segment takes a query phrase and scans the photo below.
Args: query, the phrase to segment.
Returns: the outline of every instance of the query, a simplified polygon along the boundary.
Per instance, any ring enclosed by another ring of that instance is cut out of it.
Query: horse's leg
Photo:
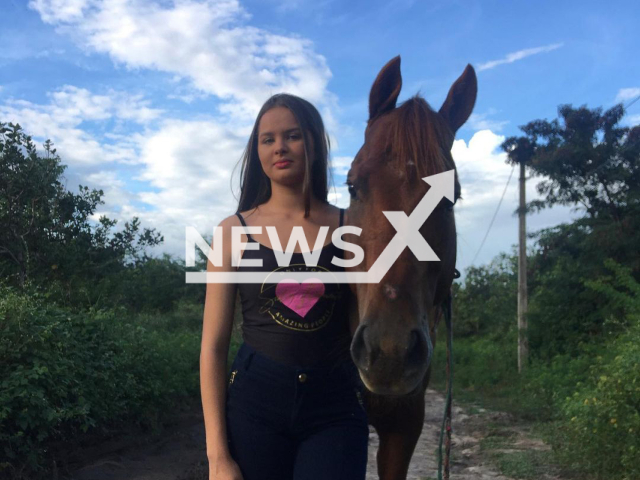
[[[406,480],[410,461],[423,428],[425,399],[423,394],[402,401],[391,408],[383,408],[386,414],[377,421],[371,421],[379,436],[379,448],[377,454],[378,475],[380,480]]]

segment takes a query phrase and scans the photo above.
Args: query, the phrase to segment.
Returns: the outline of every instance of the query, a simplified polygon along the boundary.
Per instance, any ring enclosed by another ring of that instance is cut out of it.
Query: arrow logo
[[[371,278],[371,283],[379,283],[403,251],[405,247],[409,247],[419,261],[436,261],[440,260],[421,234],[419,230],[444,196],[452,202],[454,201],[454,169],[442,173],[422,178],[431,187],[408,217],[403,211],[383,211],[383,213],[396,230],[396,234],[374,263],[368,273]]]

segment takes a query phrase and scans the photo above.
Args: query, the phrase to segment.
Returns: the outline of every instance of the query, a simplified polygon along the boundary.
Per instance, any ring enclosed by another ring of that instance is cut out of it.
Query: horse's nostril
[[[421,365],[429,358],[429,348],[426,336],[420,329],[415,329],[411,332],[408,344],[407,357],[408,363],[411,365]]]
[[[367,342],[365,334],[366,326],[360,325],[356,331],[353,338],[351,348],[351,354],[355,364],[361,368],[365,368],[367,364],[367,359],[370,354],[370,347]]]
[[[418,337],[418,332],[415,330],[413,330],[410,335],[408,347],[408,351],[410,352],[414,347],[418,341],[419,335]]]

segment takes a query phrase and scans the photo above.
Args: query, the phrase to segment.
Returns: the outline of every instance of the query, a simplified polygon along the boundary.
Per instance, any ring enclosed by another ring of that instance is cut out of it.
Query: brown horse
[[[364,401],[370,422],[378,432],[380,443],[377,455],[378,473],[381,480],[406,480],[409,463],[423,426],[426,389],[430,378],[430,361],[435,343],[435,329],[442,314],[442,304],[449,294],[454,276],[456,257],[456,233],[452,202],[443,198],[419,231],[441,261],[420,262],[407,247],[379,283],[352,284],[351,288],[357,299],[353,305],[351,319],[352,340],[351,354],[367,389]],[[364,261],[351,271],[367,271],[397,232],[382,211],[404,211],[408,216],[430,188],[423,177],[455,169],[451,151],[455,133],[470,116],[477,95],[477,82],[474,69],[469,65],[451,88],[442,107],[437,113],[418,95],[395,107],[401,88],[400,58],[396,57],[381,69],[371,89],[369,103],[369,118],[365,133],[365,141],[351,165],[347,178],[351,199],[346,224],[362,228],[360,236],[349,235],[348,240],[364,249]],[[455,201],[460,197],[460,185],[455,175]]]

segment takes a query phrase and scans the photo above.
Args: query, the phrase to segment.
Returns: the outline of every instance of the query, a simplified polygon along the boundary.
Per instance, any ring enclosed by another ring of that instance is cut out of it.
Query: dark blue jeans
[[[231,455],[238,464],[245,480],[365,480],[367,460],[368,432],[367,416],[362,403],[363,386],[353,363],[349,362],[333,368],[307,368],[284,365],[260,354],[244,342],[233,363],[227,391],[226,411],[227,435]]]

